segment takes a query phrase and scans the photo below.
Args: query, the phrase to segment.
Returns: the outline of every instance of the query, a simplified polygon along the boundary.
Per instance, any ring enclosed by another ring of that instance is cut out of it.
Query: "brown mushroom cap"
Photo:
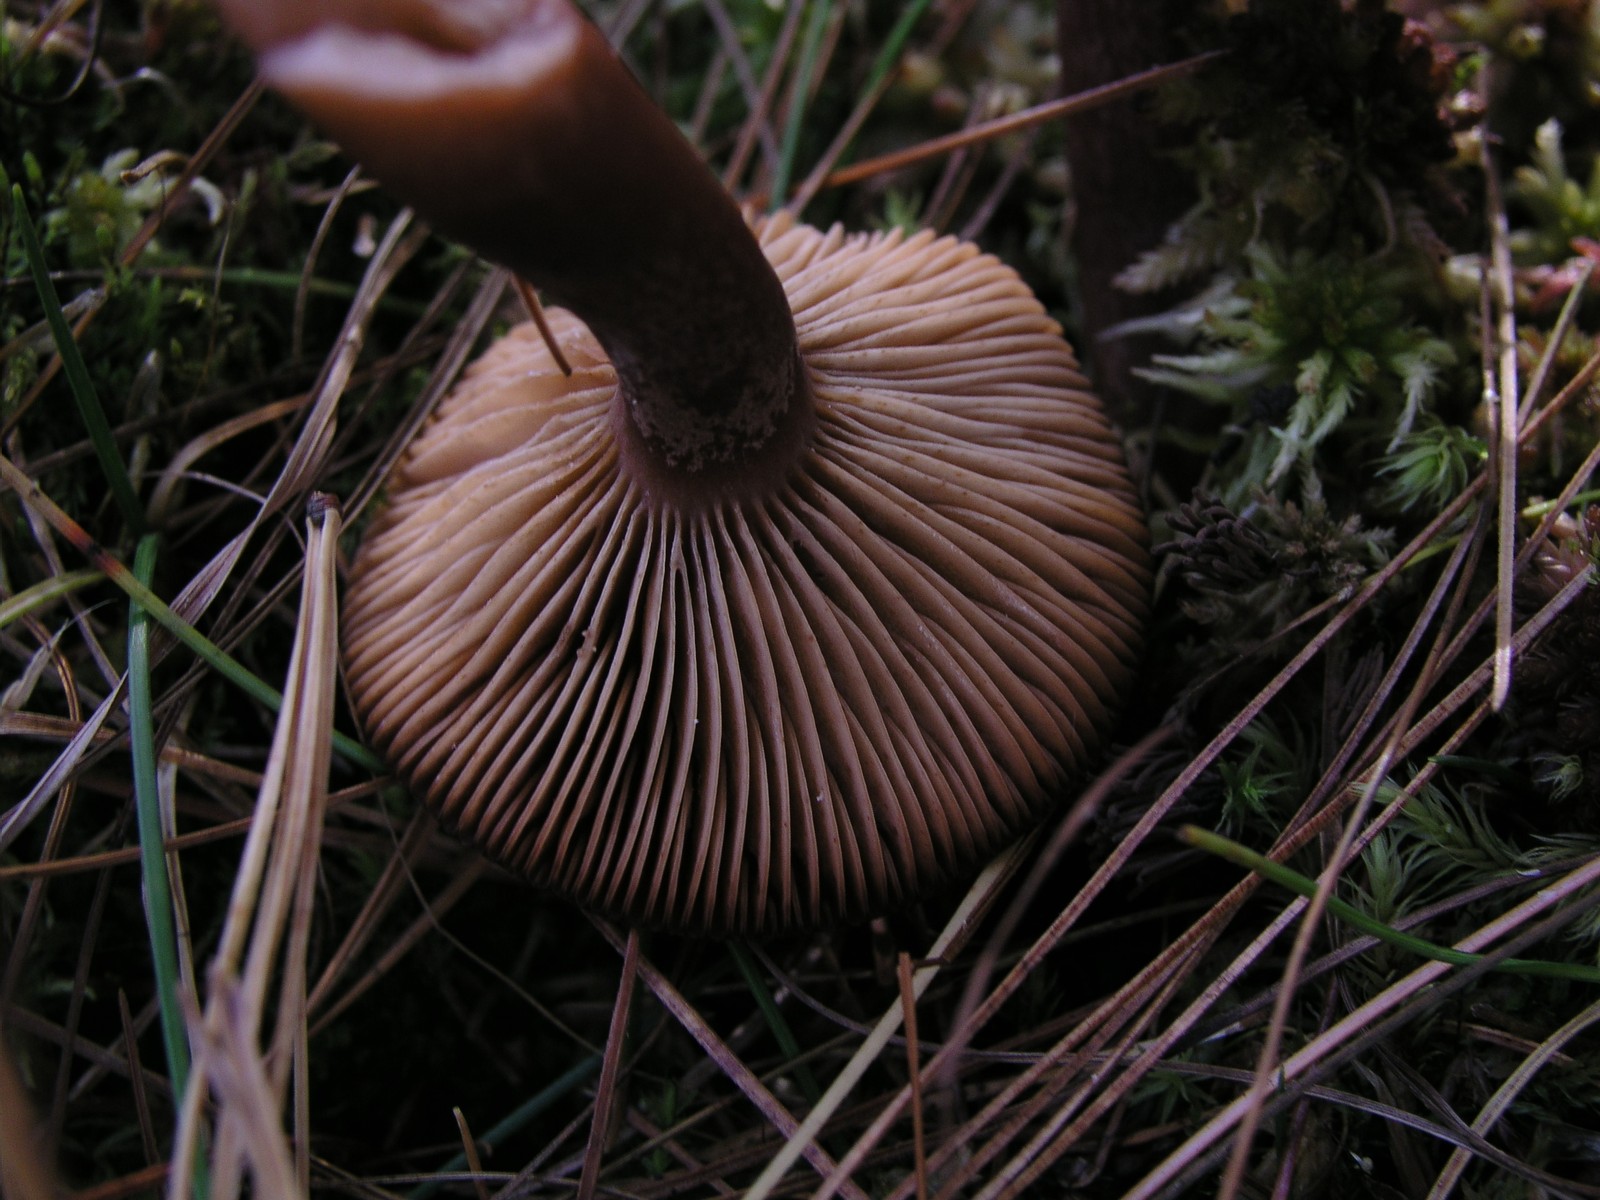
[[[429,221],[543,288],[571,311],[551,315],[575,374],[566,378],[530,327],[515,331],[486,354],[407,453],[351,574],[345,635],[350,693],[366,731],[446,822],[534,881],[632,921],[703,930],[771,931],[875,914],[965,873],[1034,821],[1085,760],[1128,681],[1148,583],[1142,523],[1112,434],[1059,331],[1013,272],[953,238],[849,237],[771,218],[753,236],[738,208],[589,22],[566,0],[222,0],[262,59],[262,73]]]
[[[549,318],[574,374],[564,377],[532,326],[518,327],[484,354],[407,452],[355,564],[345,609],[349,692],[370,737],[449,825],[534,882],[631,921],[699,930],[769,932],[880,913],[967,873],[1038,820],[1091,754],[1131,676],[1149,587],[1144,527],[1113,433],[1058,328],[1011,269],[953,237],[825,233],[780,216],[756,224],[761,246],[788,294],[815,412],[807,446],[772,478],[699,498],[642,462],[611,366],[585,326],[561,309]]]

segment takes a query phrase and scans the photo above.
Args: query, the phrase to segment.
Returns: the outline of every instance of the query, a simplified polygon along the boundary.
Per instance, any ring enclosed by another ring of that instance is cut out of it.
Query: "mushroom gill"
[[[596,283],[545,270],[547,250],[500,230],[488,239],[503,258],[577,310],[551,309],[550,324],[573,373],[564,376],[532,325],[515,327],[477,362],[405,453],[350,574],[344,634],[349,692],[366,733],[449,826],[531,881],[631,921],[704,931],[770,932],[877,914],[963,876],[1040,819],[1089,759],[1132,675],[1149,586],[1144,530],[1115,437],[1061,333],[1014,271],[956,238],[822,232],[781,215],[732,229],[721,215],[713,240],[651,247],[642,257],[731,261],[714,296],[644,271],[624,301]],[[606,70],[636,89],[612,56],[568,71],[590,90]],[[700,217],[674,212],[657,238],[681,240]],[[554,0],[507,0],[548,22]],[[570,42],[610,56],[586,22]],[[669,157],[652,125],[645,159]],[[441,222],[454,233],[473,222],[449,211]],[[670,347],[659,374],[644,347]],[[782,315],[762,310],[770,295],[787,297]],[[376,153],[335,127],[358,157]]]

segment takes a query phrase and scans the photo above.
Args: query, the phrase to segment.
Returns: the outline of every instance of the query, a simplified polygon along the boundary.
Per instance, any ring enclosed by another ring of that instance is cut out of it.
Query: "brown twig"
[[[560,347],[548,323],[543,307],[533,286],[519,276],[512,276],[512,284],[537,328],[546,347],[562,374],[570,377],[573,372],[570,364]]]
[[[826,176],[822,186],[835,187],[852,183],[1055,119],[1089,110],[1194,72],[1223,55],[1225,51],[1215,50],[1140,72],[1117,81],[1066,97],[1042,103],[1016,113],[978,123],[960,131],[842,168]],[[808,194],[803,187],[797,195],[796,204]]]
[[[897,959],[897,974],[905,1033],[905,1044],[913,1123],[913,1161],[917,1200],[928,1200],[928,1182],[924,1132],[922,1077],[919,1060],[917,1013],[917,1001],[912,982],[912,960],[908,953],[901,951]]]
[[[783,1136],[790,1137],[799,1129],[800,1123],[713,1030],[695,1008],[669,980],[640,954],[638,976],[667,1010],[729,1079]],[[820,1146],[809,1140],[800,1152],[825,1177],[835,1167],[833,1161]],[[626,939],[607,922],[591,916],[591,921],[618,951],[626,953]],[[855,1200],[866,1200],[865,1192],[848,1183],[845,1192]]]
[[[473,1184],[478,1200],[489,1200],[490,1194],[483,1177],[483,1168],[479,1154],[476,1140],[472,1136],[467,1119],[459,1106],[453,1106],[452,1111],[461,1138],[463,1153],[468,1169],[474,1177]]]
[[[636,929],[629,931],[623,952],[623,962],[593,1107],[593,1117],[584,1156],[576,1200],[592,1200],[598,1187],[604,1151],[609,1140],[611,1124],[619,1102],[618,1091],[623,1047],[627,1037],[629,1019],[640,959],[640,935]]]

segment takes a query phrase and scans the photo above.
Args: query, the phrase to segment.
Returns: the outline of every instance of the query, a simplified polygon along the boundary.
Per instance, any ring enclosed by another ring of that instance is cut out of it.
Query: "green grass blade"
[[[728,942],[728,947],[739,970],[757,1003],[786,1060],[794,1063],[801,1055],[799,1044],[781,1011],[774,1001],[748,950],[739,942]],[[796,1079],[808,1101],[814,1105],[821,1095],[821,1089],[807,1063],[799,1062],[794,1066]]]
[[[1308,899],[1316,893],[1318,882],[1218,834],[1187,824],[1178,832],[1181,840],[1258,874],[1264,878]],[[1388,926],[1335,896],[1327,899],[1327,911],[1345,923],[1388,944],[1428,959],[1458,966],[1471,966],[1485,961],[1485,956],[1439,945]],[[1563,979],[1591,983],[1600,983],[1600,968],[1552,961],[1507,958],[1497,961],[1491,969],[1505,973]]]
[[[786,118],[785,128],[771,191],[770,210],[776,213],[786,201],[792,177],[806,110],[808,86],[813,73],[822,38],[832,12],[832,0],[815,0],[808,25],[803,36],[801,56],[792,99]]]
[[[107,572],[109,578],[152,618],[221,675],[276,713],[282,709],[282,693],[264,682],[180,617],[148,587],[124,569]],[[376,773],[383,773],[386,769],[382,761],[359,743],[335,731],[332,736],[333,748],[348,761]]]
[[[131,576],[120,578],[112,573],[111,578],[159,624],[195,653],[222,676],[276,713],[282,709],[283,694],[267,684],[171,610],[153,591]],[[377,774],[384,773],[387,769],[381,759],[359,743],[336,730],[332,735],[333,749],[351,763]]]
[[[29,587],[0,602],[0,629],[38,610],[45,608],[61,597],[100,581],[105,577],[100,571],[86,568],[53,576]]]
[[[263,682],[178,615],[112,554],[93,542],[81,527],[54,504],[30,478],[0,453],[0,483],[11,488],[25,504],[34,509],[66,540],[80,550],[104,575],[158,623],[225,678],[275,712],[281,711],[282,694]],[[386,770],[382,760],[351,738],[334,731],[332,738],[334,750],[349,762],[379,775]]]
[[[592,1055],[577,1064],[515,1109],[485,1133],[473,1136],[475,1141],[494,1144],[515,1134],[559,1100],[585,1083],[600,1070],[603,1058],[599,1055]],[[439,1190],[440,1183],[429,1181],[408,1192],[408,1200],[425,1200]],[[467,1159],[464,1152],[455,1156],[440,1168],[438,1173],[449,1175],[467,1168]]]
[[[164,1049],[174,1097],[185,1096],[192,1064],[178,994],[180,967],[177,946],[177,921],[167,864],[160,808],[150,670],[150,628],[146,612],[136,600],[130,604],[127,650],[129,729],[144,904],[151,949]],[[135,551],[133,575],[145,585],[152,579],[159,540],[156,534],[142,536]],[[204,1154],[197,1150],[192,1191],[195,1200],[206,1200],[210,1190]]]
[[[11,192],[13,214],[33,281],[59,354],[71,393],[117,505],[128,528],[136,533],[142,532],[145,524],[144,512],[116,446],[109,423],[95,391],[82,355],[68,325],[44,259],[42,244],[27,212],[21,185],[13,185]]]
[[[862,94],[870,95],[897,64],[906,41],[917,22],[930,5],[931,0],[914,0],[904,8],[881,48],[866,79]]]
[[[1523,518],[1530,520],[1537,520],[1556,508],[1559,502],[1557,498],[1528,504],[1520,511]],[[1577,513],[1581,513],[1583,507],[1600,499],[1600,489],[1591,489],[1574,494],[1564,505]]]
[[[131,748],[145,910],[155,974],[159,1013],[170,1080],[175,1094],[182,1096],[187,1085],[190,1057],[178,996],[180,970],[176,939],[176,922],[160,812],[150,671],[150,634],[147,614],[136,601],[130,605],[127,658]],[[133,573],[143,582],[152,577],[158,543],[157,535],[145,535],[138,544]]]

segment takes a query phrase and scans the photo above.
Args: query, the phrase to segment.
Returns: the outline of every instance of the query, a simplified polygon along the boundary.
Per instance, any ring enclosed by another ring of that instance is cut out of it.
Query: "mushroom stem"
[[[671,121],[655,107],[596,28],[564,0],[223,0],[223,9],[260,56],[262,74],[438,230],[535,283],[586,322],[616,369],[623,420],[617,425],[624,453],[659,491],[682,479],[768,477],[804,443],[811,424],[811,404],[796,350],[794,322],[782,287],[736,205]]]

